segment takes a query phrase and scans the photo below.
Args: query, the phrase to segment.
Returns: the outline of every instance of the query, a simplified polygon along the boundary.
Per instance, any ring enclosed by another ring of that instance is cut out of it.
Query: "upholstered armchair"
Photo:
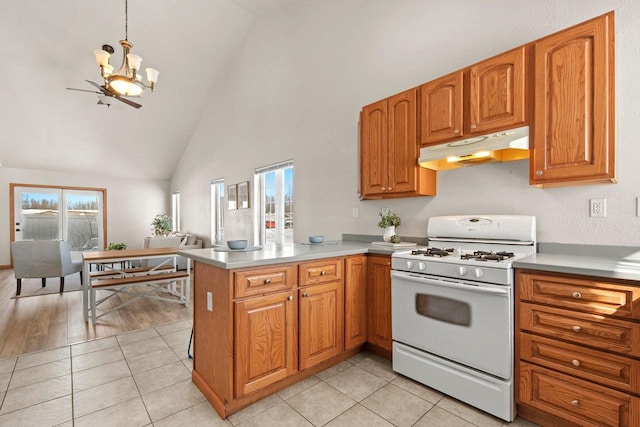
[[[42,287],[46,286],[46,279],[50,277],[60,277],[60,294],[64,289],[64,282],[65,276],[76,273],[80,273],[80,278],[82,283],[82,261],[72,261],[70,254],[70,246],[67,241],[51,240],[29,240],[27,241],[17,241],[11,242],[11,253],[13,261],[14,271],[15,277],[17,281],[17,290],[16,295],[20,295],[21,291],[21,279],[26,278],[42,278]]]
[[[179,250],[192,249],[200,249],[203,245],[202,240],[197,238],[197,236],[189,234],[181,234],[179,235],[145,237],[143,244],[143,248],[177,247]],[[185,270],[187,265],[185,257],[179,256],[176,268],[179,270]],[[149,260],[147,265],[157,265],[159,261],[155,260]]]

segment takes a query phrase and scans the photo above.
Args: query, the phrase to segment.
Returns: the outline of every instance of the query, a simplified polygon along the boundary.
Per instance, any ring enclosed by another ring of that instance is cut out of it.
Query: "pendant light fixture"
[[[148,85],[143,82],[140,72],[140,67],[142,60],[140,56],[130,53],[133,44],[128,41],[128,0],[125,0],[125,39],[120,41],[123,51],[123,61],[119,68],[115,71],[113,66],[109,63],[110,56],[114,53],[113,47],[109,45],[103,45],[101,50],[95,50],[94,53],[97,63],[100,67],[101,73],[105,83],[105,88],[110,91],[113,91],[120,95],[129,96],[140,96],[144,89],[147,88],[153,92],[154,86],[158,79],[159,71],[152,68],[146,68],[146,72]]]

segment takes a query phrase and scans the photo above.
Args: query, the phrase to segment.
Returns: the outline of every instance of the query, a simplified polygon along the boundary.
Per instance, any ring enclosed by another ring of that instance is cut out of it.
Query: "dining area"
[[[148,248],[82,252],[82,311],[85,324],[91,319],[91,323],[95,325],[99,318],[134,303],[141,298],[147,298],[189,306],[191,297],[191,269],[190,260],[187,260],[186,270],[178,270],[178,248],[169,247],[165,248]],[[106,307],[105,303],[114,297],[127,295],[128,298],[99,311],[100,306]]]

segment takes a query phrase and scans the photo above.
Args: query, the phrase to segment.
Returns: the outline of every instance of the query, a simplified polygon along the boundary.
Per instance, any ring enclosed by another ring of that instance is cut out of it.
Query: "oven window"
[[[469,304],[464,302],[444,297],[422,294],[416,294],[416,312],[421,315],[427,317],[449,323],[464,326],[470,326],[471,320],[471,308]]]

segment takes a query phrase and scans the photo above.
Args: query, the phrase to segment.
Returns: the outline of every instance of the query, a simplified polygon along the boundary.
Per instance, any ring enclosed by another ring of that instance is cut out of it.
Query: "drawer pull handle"
[[[265,279],[264,282],[265,284],[269,284],[271,283],[271,279]]]
[[[308,298],[309,294],[305,292],[305,293],[301,295],[306,298],[307,296]]]
[[[293,299],[293,296],[291,295],[290,295],[286,298],[290,301],[294,300]]]
[[[572,297],[577,299],[581,298],[581,293],[579,292],[573,292],[572,295]]]
[[[571,361],[573,362],[572,363],[575,367],[579,367],[581,364],[579,360],[575,359]]]
[[[578,400],[573,400],[572,399],[571,404],[576,407],[580,406],[580,404]]]
[[[320,274],[322,276],[326,275],[326,271],[322,270]]]
[[[572,329],[575,333],[576,331],[576,333],[581,331],[581,327],[576,325],[577,326],[573,326]]]

